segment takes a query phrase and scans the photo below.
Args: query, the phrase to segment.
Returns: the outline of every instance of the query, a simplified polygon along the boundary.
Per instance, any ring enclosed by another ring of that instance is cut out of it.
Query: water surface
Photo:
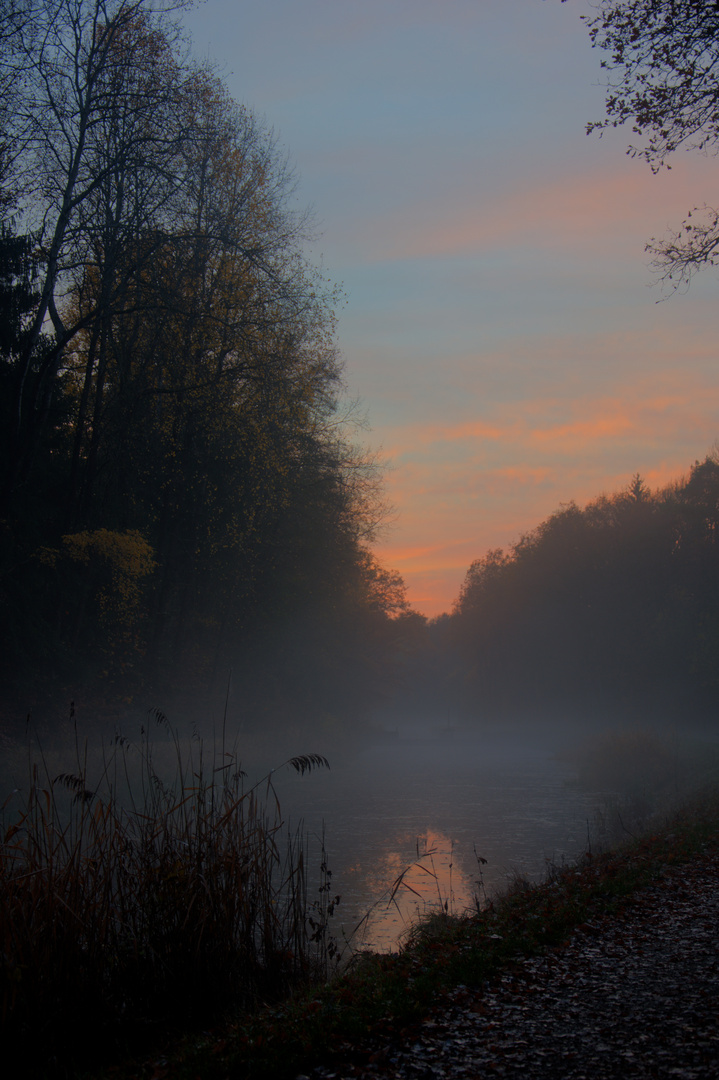
[[[301,816],[309,833],[316,837],[324,832],[329,864],[333,872],[332,891],[342,898],[334,921],[334,932],[349,936],[360,921],[371,911],[355,941],[380,950],[394,947],[416,913],[435,905],[460,913],[503,887],[518,873],[536,881],[545,875],[548,862],[573,861],[586,847],[588,828],[602,797],[579,789],[573,767],[557,758],[550,747],[516,739],[446,736],[430,740],[399,740],[333,760],[331,770],[306,776],[277,778],[277,788],[285,816],[296,822]],[[404,871],[403,883],[392,895],[393,885]]]

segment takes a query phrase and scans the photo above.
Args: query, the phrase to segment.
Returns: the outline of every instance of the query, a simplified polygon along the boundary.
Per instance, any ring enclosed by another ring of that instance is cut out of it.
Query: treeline
[[[582,508],[570,502],[507,550],[492,550],[471,565],[452,615],[439,620],[433,631],[441,646],[443,685],[448,704],[465,715],[490,718],[502,716],[576,718],[580,709],[582,717],[680,717],[714,716],[719,702],[719,455],[711,454],[693,466],[688,477],[652,494],[638,475],[624,492],[597,498]]]
[[[0,526],[1,673],[5,687],[21,696],[29,685],[72,689],[89,684],[122,697],[223,683],[231,669],[248,713],[261,708],[276,717],[333,716],[361,709],[389,678],[407,607],[401,579],[377,566],[368,546],[383,513],[378,465],[354,445],[334,333],[335,290],[303,255],[309,224],[297,207],[292,173],[271,132],[232,99],[213,70],[191,59],[176,24],[151,0],[10,0],[0,15],[0,373],[2,480]]]

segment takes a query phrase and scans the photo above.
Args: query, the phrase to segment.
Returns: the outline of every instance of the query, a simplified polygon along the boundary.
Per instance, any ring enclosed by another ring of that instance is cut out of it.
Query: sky
[[[232,95],[269,126],[295,166],[299,204],[313,209],[317,233],[307,253],[344,292],[337,331],[349,397],[359,396],[370,427],[357,436],[386,462],[386,496],[394,512],[375,550],[382,564],[402,573],[412,607],[430,617],[452,609],[469,565],[492,548],[506,548],[565,503],[623,489],[638,472],[653,489],[680,477],[719,440],[719,281],[712,271],[696,276],[688,292],[672,293],[655,280],[644,245],[679,225],[693,206],[716,205],[717,161],[683,152],[659,175],[626,154],[630,131],[586,136],[586,123],[603,118],[606,75],[580,16],[592,13],[588,0],[237,0],[206,0],[183,17],[197,55],[215,61]]]

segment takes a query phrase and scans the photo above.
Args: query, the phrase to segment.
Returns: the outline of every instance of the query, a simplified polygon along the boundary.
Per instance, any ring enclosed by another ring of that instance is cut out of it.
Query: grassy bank
[[[174,1047],[145,1065],[133,1064],[111,1074],[116,1077],[146,1077],[155,1080],[241,1078],[290,1078],[316,1062],[352,1052],[371,1031],[375,1035],[394,1032],[422,1017],[430,1007],[439,1004],[442,994],[458,985],[476,985],[520,958],[561,944],[574,928],[588,920],[616,912],[634,891],[660,876],[669,867],[690,860],[719,842],[719,798],[713,793],[688,804],[660,829],[613,851],[594,856],[588,852],[576,866],[550,869],[546,882],[536,885],[521,882],[472,916],[458,917],[440,914],[418,923],[400,952],[392,955],[362,954],[340,976],[281,1007],[268,1008],[251,1018],[230,1022]]]

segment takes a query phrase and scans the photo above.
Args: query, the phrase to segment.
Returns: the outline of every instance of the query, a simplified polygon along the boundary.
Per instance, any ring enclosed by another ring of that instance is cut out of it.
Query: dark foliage
[[[204,746],[201,740],[182,741],[159,709],[152,716],[163,729],[159,741],[144,734],[137,744],[121,738],[100,756],[84,747],[73,771],[49,779],[47,759],[30,749],[27,778],[5,801],[0,814],[0,1031],[8,1055],[23,1062],[23,1076],[72,1077],[169,1031],[177,1037],[182,1025],[249,1010],[327,977],[338,951],[328,924],[339,898],[328,895],[331,875],[323,848],[315,851],[302,831],[285,828],[271,773],[247,788],[233,748]],[[325,757],[312,753],[283,763],[302,774],[330,766]]]
[[[713,454],[695,464],[686,480],[652,495],[637,476],[628,489],[613,496],[602,496],[582,508],[570,502],[517,542],[508,552],[492,551],[471,565],[450,622],[449,633],[461,660],[454,684],[455,697],[471,714],[547,713],[569,715],[580,706],[583,714],[657,716],[688,711],[708,715],[715,711],[719,697],[719,463]]]
[[[231,669],[248,714],[298,723],[319,712],[330,725],[350,700],[355,717],[390,678],[396,615],[407,609],[401,581],[379,568],[367,547],[383,514],[377,462],[353,444],[353,415],[343,404],[342,367],[334,341],[334,289],[303,256],[309,221],[294,209],[294,179],[270,132],[230,97],[216,74],[186,58],[179,31],[160,6],[140,0],[80,0],[72,4],[41,1],[11,7],[0,21],[0,370],[3,430],[0,517],[0,595],[4,633],[0,670],[7,691],[26,701],[30,686],[55,693],[83,686],[100,696],[129,699],[152,689],[163,697],[225,685]],[[18,236],[11,225],[16,207],[35,230]],[[12,161],[3,150],[11,143],[21,149]]]

